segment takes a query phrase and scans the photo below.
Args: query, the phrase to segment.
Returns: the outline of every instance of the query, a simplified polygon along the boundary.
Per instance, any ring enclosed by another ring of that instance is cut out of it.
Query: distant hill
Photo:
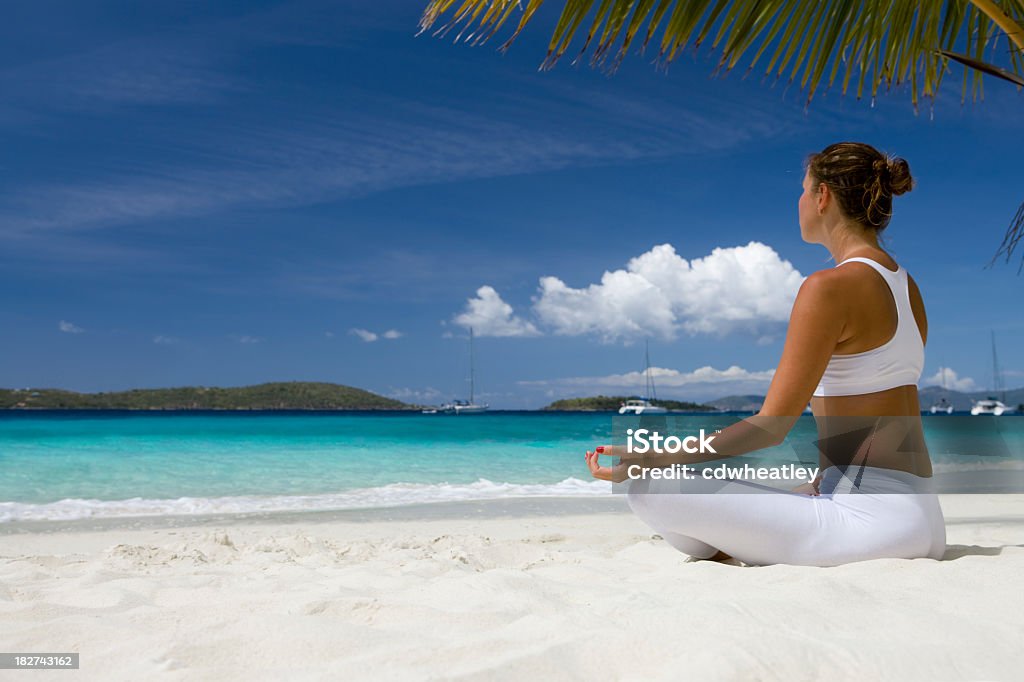
[[[746,411],[755,412],[759,411],[766,396],[750,394],[752,395],[736,395],[726,396],[712,401],[708,401],[707,404],[717,409],[729,411]]]
[[[200,409],[232,410],[299,409],[319,410],[334,409],[416,409],[414,406],[356,388],[337,384],[308,382],[279,382],[234,388],[202,387],[188,387],[157,389],[136,389],[118,392],[81,393],[57,389],[0,389],[0,409],[108,409],[175,410]]]
[[[618,396],[602,396],[564,399],[556,401],[541,409],[548,411],[617,411],[621,404],[632,397]],[[716,411],[712,408],[703,404],[680,401],[658,399],[651,402],[652,403],[670,410],[691,411]]]
[[[932,404],[938,403],[941,398],[946,398],[947,402],[953,405],[954,411],[970,411],[973,401],[987,398],[993,396],[1005,403],[1007,406],[1017,408],[1024,403],[1024,388],[995,392],[988,390],[977,391],[968,393],[944,389],[939,386],[930,386],[919,390],[919,400],[922,411],[928,410]]]

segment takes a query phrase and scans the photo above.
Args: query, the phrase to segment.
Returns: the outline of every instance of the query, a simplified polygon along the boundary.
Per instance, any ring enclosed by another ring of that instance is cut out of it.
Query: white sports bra
[[[856,354],[833,354],[813,395],[819,397],[867,394],[905,385],[917,385],[924,367],[924,343],[914,317],[910,301],[907,271],[901,266],[894,272],[874,260],[863,257],[851,257],[836,265],[838,267],[847,262],[858,261],[869,265],[882,275],[894,297],[898,316],[896,332],[890,340],[881,346]]]

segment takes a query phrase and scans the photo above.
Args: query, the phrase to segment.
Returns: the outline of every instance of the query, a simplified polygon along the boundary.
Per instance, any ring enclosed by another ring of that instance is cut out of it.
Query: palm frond
[[[939,53],[947,57],[979,71],[1008,80],[1020,86],[1024,86],[1024,78],[1015,74],[963,54],[959,54],[944,50],[940,50]]]
[[[1024,87],[1024,0],[565,0],[540,69],[551,69],[560,60],[589,16],[587,33],[574,65],[593,43],[590,65],[604,67],[616,41],[623,38],[607,71],[615,73],[638,34],[644,36],[639,51],[643,54],[658,30],[662,31],[656,63],[665,68],[690,44],[696,50],[710,38],[712,51],[722,50],[715,72],[729,72],[751,51],[748,73],[768,54],[765,76],[777,80],[785,78],[807,92],[807,106],[821,87],[831,88],[842,71],[840,90],[845,95],[856,75],[856,98],[861,99],[868,85],[873,102],[882,86],[887,90],[907,84],[915,111],[921,97],[934,101],[951,59],[964,66],[961,100],[983,98],[983,74]],[[514,33],[499,48],[506,52],[545,1],[530,0],[525,8],[516,0],[430,0],[420,20],[420,35],[448,14],[452,18],[433,34],[443,36],[457,25],[464,24],[455,42],[476,24],[464,39],[474,45],[485,43],[505,24],[517,7],[522,12]],[[1015,216],[993,261],[1004,253],[1008,258],[1024,236],[1024,205]]]
[[[798,84],[810,102],[821,88],[831,88],[841,73],[840,88],[845,95],[856,74],[856,94],[859,99],[869,87],[872,99],[881,91],[907,84],[915,109],[922,97],[934,100],[951,59],[965,66],[962,97],[981,98],[983,73],[1021,85],[1024,74],[1024,0],[686,0],[565,0],[540,69],[551,69],[562,58],[582,26],[588,28],[575,63],[591,48],[590,65],[616,72],[637,36],[642,35],[641,53],[661,29],[657,63],[664,68],[688,46],[698,49],[706,42],[721,52],[716,71],[728,73],[749,53],[753,53],[748,69],[753,70],[762,57],[770,54],[764,75]],[[514,33],[499,48],[506,52],[545,1],[530,0],[524,8],[519,0],[432,0],[420,19],[420,33],[430,29],[446,14],[451,20],[434,33],[445,36],[455,25],[465,25],[456,38],[477,45],[486,43],[518,9],[522,12]]]
[[[1024,238],[1024,204],[1022,204],[1010,224],[1002,243],[993,258],[988,267],[995,263],[1001,254],[1005,254],[1006,263],[1008,263],[1014,250]],[[1018,275],[1024,270],[1024,258],[1022,258],[1021,264],[1018,269]]]

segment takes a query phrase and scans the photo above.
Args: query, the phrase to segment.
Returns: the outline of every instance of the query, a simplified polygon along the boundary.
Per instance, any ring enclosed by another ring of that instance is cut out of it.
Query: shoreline
[[[507,497],[491,496],[352,506],[292,508],[240,511],[169,512],[87,516],[72,518],[25,518],[0,522],[0,537],[29,533],[82,532],[127,529],[206,527],[220,524],[239,525],[347,522],[407,521],[425,519],[448,519],[521,517],[626,512],[630,511],[623,492],[614,492],[614,488],[604,493],[570,494],[553,491],[536,494],[511,494]],[[1024,469],[964,472],[937,472],[934,478],[935,489],[944,505],[957,505],[956,499],[993,498],[1024,499]]]
[[[304,524],[400,522],[426,520],[453,520],[518,518],[599,514],[631,513],[623,494],[587,496],[542,496],[433,502],[387,507],[370,507],[354,509],[261,512],[222,514],[189,514],[112,517],[65,520],[29,520],[0,523],[0,537],[39,533],[43,534],[87,532],[101,532],[123,529],[139,530],[160,529],[206,528],[218,525],[290,525]]]
[[[606,495],[580,496],[538,496],[428,502],[388,507],[204,514],[182,514],[89,518],[65,520],[25,520],[0,523],[0,539],[19,536],[110,532],[124,530],[129,531],[207,529],[217,526],[265,527],[291,527],[304,524],[319,526],[334,524],[353,524],[357,525],[418,522],[491,520],[602,515],[632,515],[624,494],[610,493]],[[972,493],[937,494],[948,525],[965,516],[971,523],[1024,524],[1024,493]]]

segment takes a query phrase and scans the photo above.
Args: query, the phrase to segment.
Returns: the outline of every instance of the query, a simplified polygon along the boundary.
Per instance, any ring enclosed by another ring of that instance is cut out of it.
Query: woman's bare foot
[[[686,562],[691,563],[696,562],[711,561],[728,565],[741,566],[746,565],[724,552],[719,550],[712,557],[704,558],[700,558],[691,556],[686,559]]]

